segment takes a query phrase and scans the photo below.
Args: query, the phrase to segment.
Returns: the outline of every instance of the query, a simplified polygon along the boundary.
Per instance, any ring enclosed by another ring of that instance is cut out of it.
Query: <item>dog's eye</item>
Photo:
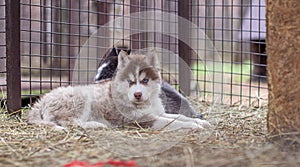
[[[127,80],[130,87],[131,86],[135,83],[135,82],[131,80]]]
[[[141,83],[146,84],[148,83],[149,79],[143,79],[141,82]]]

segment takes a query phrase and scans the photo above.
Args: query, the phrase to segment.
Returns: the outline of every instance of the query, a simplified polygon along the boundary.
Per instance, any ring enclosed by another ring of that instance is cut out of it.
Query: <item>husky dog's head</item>
[[[125,51],[120,51],[118,58],[118,63],[116,76],[113,80],[114,86],[113,88],[118,90],[112,90],[118,92],[119,96],[127,106],[130,105],[140,108],[147,107],[145,106],[151,105],[152,99],[158,98],[161,89],[161,78],[159,70],[159,64],[156,56],[154,53],[140,54],[131,53],[129,56]]]

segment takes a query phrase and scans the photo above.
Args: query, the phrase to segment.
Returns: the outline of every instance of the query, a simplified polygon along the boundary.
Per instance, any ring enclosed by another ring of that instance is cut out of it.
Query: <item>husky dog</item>
[[[202,118],[201,114],[196,112],[190,104],[188,100],[173,88],[171,85],[164,81],[162,81],[161,89],[162,93],[161,93],[160,97],[164,106],[165,110],[166,113],[175,114],[182,114],[188,117],[198,118]],[[119,47],[117,48],[113,47],[108,53],[107,51],[104,61],[100,62],[95,79],[96,83],[104,79],[107,79],[112,78],[117,68],[118,60],[118,53],[123,50],[124,51],[128,54],[130,54],[131,50],[126,47]]]
[[[40,99],[29,112],[29,124],[36,124],[51,125],[61,129],[69,125],[78,125],[84,128],[111,127],[117,127],[132,123],[138,123],[141,127],[150,128],[158,130],[174,130],[183,128],[196,129],[208,128],[210,125],[207,121],[195,118],[191,118],[178,114],[171,114],[165,113],[161,100],[159,96],[161,92],[161,76],[159,70],[159,64],[155,54],[132,54],[128,55],[125,51],[120,51],[118,58],[118,62],[117,71],[112,80],[105,80],[94,85],[61,87],[50,92]]]

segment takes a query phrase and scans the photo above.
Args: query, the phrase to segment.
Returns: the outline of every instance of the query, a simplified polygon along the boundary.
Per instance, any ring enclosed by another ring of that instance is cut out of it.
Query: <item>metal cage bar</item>
[[[21,109],[21,82],[20,59],[20,0],[7,0],[5,1],[6,9],[5,7],[6,13],[6,52],[7,56],[6,60],[7,82],[7,108],[9,113],[13,113],[13,112],[18,110]],[[16,113],[20,114],[20,112]]]
[[[178,20],[178,32],[179,40],[178,44],[179,52],[179,57],[182,58],[189,67],[191,64],[191,56],[190,58],[191,53],[190,46],[189,47],[187,43],[184,42],[190,40],[191,35],[188,30],[191,28],[189,24],[185,24],[184,20],[183,19],[190,20],[190,8],[191,0],[187,0],[183,1],[178,1],[178,15],[182,18],[184,18]],[[190,87],[191,75],[190,71],[186,68],[182,67],[183,63],[179,63],[179,83],[180,89],[186,96],[190,95]]]

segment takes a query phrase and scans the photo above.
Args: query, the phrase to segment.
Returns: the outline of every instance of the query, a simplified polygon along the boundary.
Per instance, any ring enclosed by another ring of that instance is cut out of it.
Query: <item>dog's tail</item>
[[[28,124],[35,125],[43,125],[56,126],[58,125],[53,122],[47,121],[49,120],[44,120],[43,115],[43,106],[40,101],[37,101],[34,105],[29,111],[28,116]]]
[[[28,116],[28,123],[31,124],[39,124],[37,123],[42,121],[41,109],[42,109],[40,104],[39,103],[38,101],[37,103],[34,103],[36,104],[32,107],[31,108],[29,111]]]

